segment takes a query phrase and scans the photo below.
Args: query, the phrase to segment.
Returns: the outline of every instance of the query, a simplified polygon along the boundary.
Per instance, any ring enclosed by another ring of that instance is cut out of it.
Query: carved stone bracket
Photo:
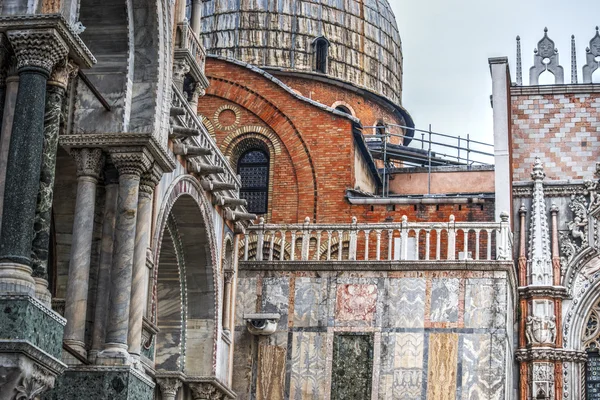
[[[541,360],[583,363],[587,360],[587,354],[583,351],[570,350],[559,348],[558,349],[546,347],[535,347],[537,348],[520,349],[515,352],[515,358],[517,362],[526,362],[536,360]]]
[[[67,44],[56,30],[52,28],[45,29],[27,29],[8,31],[7,35],[14,50],[17,58],[17,67],[19,70],[32,67],[44,70],[50,75],[55,65],[64,60],[69,52],[69,48]]]

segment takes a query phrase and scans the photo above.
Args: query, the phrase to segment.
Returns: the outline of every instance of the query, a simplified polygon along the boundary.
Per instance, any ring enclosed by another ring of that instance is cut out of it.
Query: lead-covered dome
[[[201,35],[202,42],[209,54],[232,58],[258,66],[296,72],[322,74],[362,87],[388,98],[397,104],[401,104],[402,68],[401,40],[391,7],[386,0],[204,0]],[[325,65],[318,51],[327,51],[327,60]]]

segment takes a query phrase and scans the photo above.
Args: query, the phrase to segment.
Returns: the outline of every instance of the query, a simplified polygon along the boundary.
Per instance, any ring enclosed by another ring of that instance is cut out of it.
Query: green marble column
[[[43,302],[49,305],[51,300],[48,288],[48,260],[50,240],[50,230],[52,211],[56,161],[56,156],[61,119],[62,107],[70,72],[66,65],[55,68],[47,85],[46,101],[44,121],[44,143],[43,147],[40,180],[34,224],[34,236],[32,244],[32,274],[36,283],[36,296]]]

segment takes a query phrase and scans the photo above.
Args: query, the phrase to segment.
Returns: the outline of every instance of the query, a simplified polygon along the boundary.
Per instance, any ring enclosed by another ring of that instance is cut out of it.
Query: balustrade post
[[[392,258],[393,252],[392,254],[393,244],[393,230],[390,229],[386,232],[388,232],[388,255],[387,259],[388,261],[392,260],[393,256]]]
[[[328,230],[327,232],[328,236],[327,259],[328,262],[331,258],[331,243],[333,230]]]
[[[488,229],[486,229],[487,237],[487,260],[491,260],[491,245],[492,241],[491,239],[492,231]]]
[[[264,218],[260,216],[259,223],[259,229],[257,233],[256,255],[256,260],[258,261],[262,261],[263,259],[264,234]]]
[[[381,257],[381,237],[382,231],[380,230],[376,230],[376,260],[379,261],[380,261]]]
[[[317,230],[316,232],[317,238],[316,248],[315,255],[315,260],[319,261],[320,259],[321,240],[322,231],[321,230]]]
[[[269,246],[269,261],[273,261],[274,247],[275,231],[269,231],[270,239]]]
[[[290,260],[293,261],[295,260],[295,256],[296,240],[296,232],[294,229],[291,233],[291,251]]]
[[[419,244],[420,228],[419,230],[415,230],[415,260],[419,260]]]
[[[350,232],[349,253],[348,259],[351,260],[356,260],[357,244],[357,219],[356,217],[352,217],[352,224]]]
[[[430,260],[430,234],[431,230],[427,228],[426,233],[426,243],[425,256],[425,260]]]
[[[480,236],[480,229],[476,229],[475,231],[476,237],[476,241],[475,246],[476,244],[475,253],[475,260],[479,260],[480,242],[479,244]]]
[[[249,243],[250,235],[250,231],[247,231],[246,235],[245,233],[244,244],[244,261],[248,261]]]
[[[455,260],[455,253],[456,249],[455,248],[456,236],[455,219],[454,215],[450,215],[450,219],[448,227],[448,241],[447,260]]]
[[[364,230],[365,238],[365,249],[364,260],[367,261],[369,260],[369,240],[370,230]]]
[[[403,260],[407,260],[408,240],[408,225],[407,216],[403,214],[402,218],[401,239],[401,254],[400,259]]]
[[[338,236],[338,261],[341,261],[342,259],[343,247],[343,232],[342,230],[338,230],[337,232]]]
[[[309,229],[310,222],[310,218],[306,217],[303,225],[302,238],[302,247],[301,258],[304,262],[304,260],[308,260],[309,251],[310,235],[310,227]]]
[[[500,227],[500,237],[497,241],[497,260],[509,260],[512,258],[509,234],[510,234],[509,227],[509,214],[503,210],[500,215],[501,220]]]
[[[284,259],[285,250],[286,238],[286,232],[283,230],[281,230],[280,233],[281,237],[280,250],[280,261],[283,261]]]

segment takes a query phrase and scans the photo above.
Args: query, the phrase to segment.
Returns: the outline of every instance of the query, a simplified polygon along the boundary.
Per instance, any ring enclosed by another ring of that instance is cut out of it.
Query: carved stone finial
[[[571,83],[573,84],[577,84],[578,79],[577,74],[577,65],[576,54],[575,37],[573,34],[571,37]]]
[[[530,85],[538,85],[540,75],[544,72],[549,71],[555,76],[555,84],[564,84],[564,69],[559,65],[558,50],[556,49],[554,41],[549,38],[547,34],[548,31],[546,27],[544,30],[544,37],[539,41],[536,49],[534,49],[534,64],[530,69]]]
[[[588,49],[586,47],[586,63],[583,67],[582,71],[583,73],[583,83],[592,83],[592,76],[595,71],[600,68],[600,33],[597,25],[595,35],[590,41]]]
[[[75,160],[77,167],[77,177],[89,177],[94,179],[98,179],[104,163],[104,155],[101,148],[82,148],[80,149],[72,149],[70,153]]]
[[[66,58],[69,48],[66,43],[56,30],[52,28],[46,29],[28,29],[8,31],[7,35],[13,48],[17,58],[17,69],[22,70],[28,68],[38,68],[44,70],[49,74],[53,71],[54,66]]]
[[[526,207],[524,202],[523,202],[520,207],[519,210],[519,214],[525,214],[527,212]]]
[[[551,213],[556,214],[558,213],[559,209],[556,203],[552,202],[551,207],[550,209]]]
[[[308,217],[305,217],[304,222],[306,224],[310,224],[310,217],[306,216]]]
[[[533,169],[531,176],[532,180],[536,181],[540,181],[544,179],[546,175],[543,168],[543,165],[540,158],[536,157],[534,162]]]
[[[517,85],[522,86],[522,68],[521,51],[521,47],[520,36],[516,36],[517,48],[517,52],[516,71],[516,75]]]

